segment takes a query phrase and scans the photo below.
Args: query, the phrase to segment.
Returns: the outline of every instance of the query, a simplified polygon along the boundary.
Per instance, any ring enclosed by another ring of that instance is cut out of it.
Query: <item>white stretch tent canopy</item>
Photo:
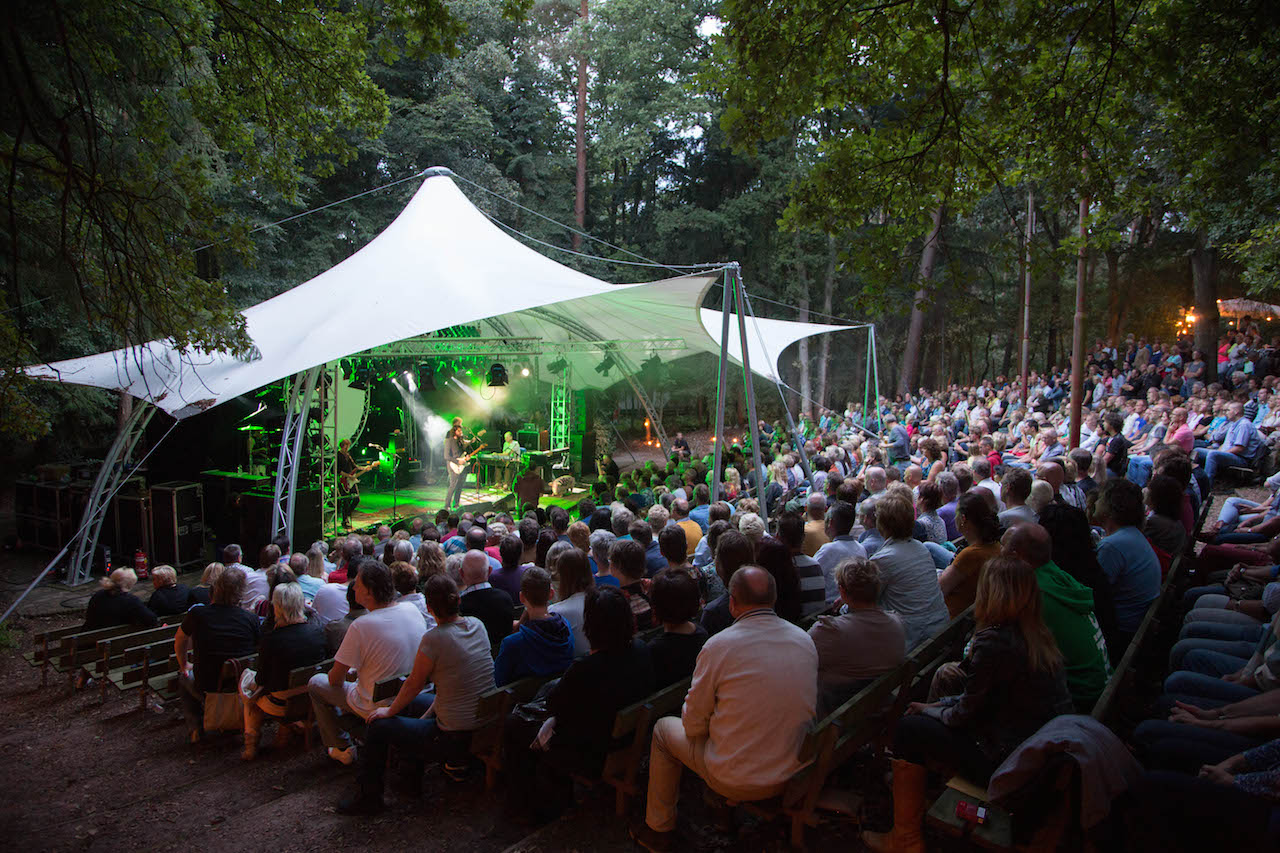
[[[365,247],[324,273],[243,312],[256,352],[251,360],[175,347],[164,341],[28,368],[29,376],[125,391],[181,419],[309,368],[401,340],[423,336],[455,325],[480,324],[489,337],[536,337],[547,341],[683,339],[685,348],[663,352],[665,358],[719,350],[721,312],[699,308],[715,273],[630,285],[609,284],[552,261],[503,232],[466,198],[444,169],[433,169],[400,215]],[[748,351],[753,371],[772,379],[777,377],[777,359],[788,345],[806,336],[853,328],[763,319],[748,326]],[[608,386],[622,376],[603,377],[592,369],[603,356],[598,352],[567,356],[574,368],[573,385]],[[729,354],[738,361],[741,355],[737,331],[731,326]],[[378,322],[350,322],[355,311]]]

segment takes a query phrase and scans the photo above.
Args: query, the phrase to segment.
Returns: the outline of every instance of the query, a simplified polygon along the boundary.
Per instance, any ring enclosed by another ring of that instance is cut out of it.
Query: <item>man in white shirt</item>
[[[269,594],[269,586],[266,571],[262,569],[252,569],[242,563],[242,549],[237,543],[224,547],[224,563],[227,568],[239,568],[245,573],[246,583],[240,602],[240,607],[247,610],[254,610],[259,602]],[[262,551],[262,564],[266,567],[278,562],[280,555],[279,548],[273,545],[268,545]]]
[[[734,801],[757,801],[778,795],[803,764],[798,752],[816,708],[818,652],[808,634],[775,615],[776,585],[770,573],[749,565],[736,571],[729,582],[729,607],[735,623],[711,638],[700,652],[680,719],[665,716],[656,725],[651,748],[646,820],[632,827],[633,838],[651,851],[669,850],[674,835],[680,778],[685,766],[693,770],[718,794]]]
[[[395,606],[396,595],[392,573],[386,565],[370,558],[361,563],[355,583],[355,599],[369,612],[352,622],[335,656],[335,661],[330,673],[313,675],[308,687],[318,727],[330,757],[344,764],[351,764],[355,759],[355,749],[338,723],[338,712],[354,713],[366,720],[377,706],[373,700],[374,688],[379,681],[408,673],[411,669],[418,646],[426,630],[425,622],[416,608],[409,606]],[[352,670],[357,680],[348,682],[347,677]]]
[[[979,456],[971,459],[969,464],[973,472],[975,483],[974,488],[986,489],[995,497],[997,505],[997,512],[1003,511],[1005,507],[1000,497],[1001,487],[991,476],[991,467],[990,462],[986,457]]]

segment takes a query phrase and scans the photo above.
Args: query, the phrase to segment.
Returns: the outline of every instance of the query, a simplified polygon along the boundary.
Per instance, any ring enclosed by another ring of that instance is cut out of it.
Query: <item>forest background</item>
[[[1280,6],[1260,0],[1039,0],[894,2],[642,0],[216,0],[35,2],[8,3],[1,43],[0,157],[5,185],[0,221],[0,429],[27,455],[57,459],[110,440],[121,402],[105,392],[31,384],[11,368],[168,336],[209,349],[248,350],[237,311],[305,281],[358,250],[393,219],[419,184],[410,177],[439,164],[484,189],[462,187],[486,214],[537,241],[557,261],[618,283],[659,277],[653,269],[617,263],[638,255],[672,265],[738,260],[758,315],[821,322],[875,322],[881,391],[965,383],[1017,373],[1025,277],[1031,276],[1031,368],[1069,367],[1076,286],[1082,284],[1086,342],[1132,333],[1168,339],[1191,308],[1199,347],[1217,348],[1217,298],[1249,294],[1268,299],[1280,281]],[[792,412],[863,400],[868,336],[849,331],[800,344],[783,365]],[[705,422],[714,394],[714,371],[693,360],[650,371],[674,427]],[[585,69],[585,197],[582,242],[554,222],[575,223],[575,111],[580,68]],[[760,388],[765,416],[780,413],[778,393]],[[363,197],[269,227],[264,226],[382,186]],[[415,310],[465,295],[431,292]],[[352,296],[353,322],[375,322]],[[624,385],[603,397],[606,407],[629,395]],[[729,399],[741,418],[741,387]]]

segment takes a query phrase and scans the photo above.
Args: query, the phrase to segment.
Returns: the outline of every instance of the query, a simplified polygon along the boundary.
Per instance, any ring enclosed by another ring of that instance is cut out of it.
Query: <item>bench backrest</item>
[[[647,719],[652,720],[677,712],[682,706],[691,684],[691,678],[686,678],[662,689],[638,702],[619,710],[615,716],[612,737],[619,738],[634,732],[642,714],[647,711]]]
[[[311,665],[295,668],[289,673],[289,689],[295,689],[305,686],[315,674],[327,673],[332,669],[334,662],[333,657]]]

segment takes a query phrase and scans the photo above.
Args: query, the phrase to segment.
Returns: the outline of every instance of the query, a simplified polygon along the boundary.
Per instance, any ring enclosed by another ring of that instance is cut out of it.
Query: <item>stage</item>
[[[433,521],[435,513],[444,505],[447,482],[441,476],[441,482],[434,484],[424,483],[403,487],[398,490],[361,488],[359,503],[352,512],[352,531],[369,531],[382,524],[389,524],[418,515],[424,516],[427,521]],[[516,497],[510,489],[477,487],[474,478],[469,479],[461,494],[459,512],[481,513],[491,511],[516,513]],[[577,487],[561,497],[543,494],[538,505],[545,508],[557,506],[572,510],[582,498],[590,496],[586,488]],[[329,538],[346,533],[345,528],[326,532]]]

